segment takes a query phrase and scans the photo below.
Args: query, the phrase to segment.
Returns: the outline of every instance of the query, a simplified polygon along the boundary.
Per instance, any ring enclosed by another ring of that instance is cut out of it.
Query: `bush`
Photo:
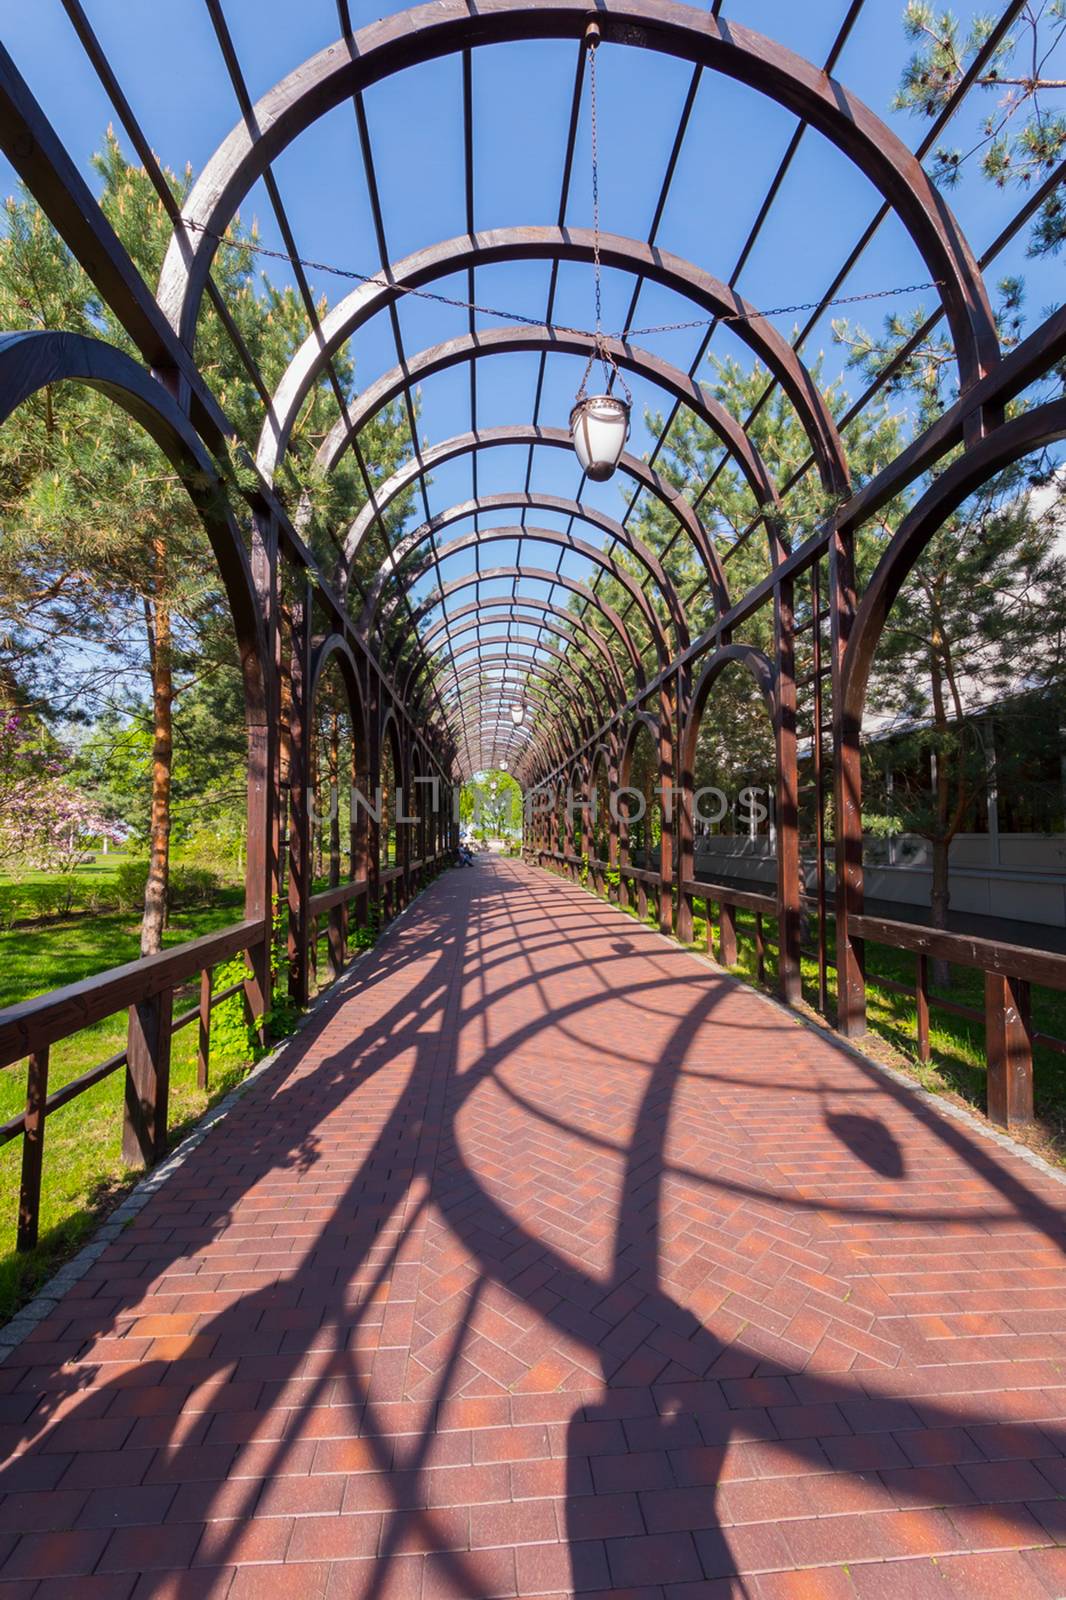
[[[209,868],[179,864],[171,866],[167,901],[168,911],[208,904],[215,898],[222,886],[220,875]],[[120,910],[138,911],[143,908],[148,877],[148,861],[128,861],[122,863],[115,873],[114,880],[117,905]]]
[[[101,887],[78,878],[73,874],[64,874],[49,880],[7,885],[0,888],[0,929],[8,929],[18,923],[43,921],[68,916],[75,911],[94,911],[100,909]]]

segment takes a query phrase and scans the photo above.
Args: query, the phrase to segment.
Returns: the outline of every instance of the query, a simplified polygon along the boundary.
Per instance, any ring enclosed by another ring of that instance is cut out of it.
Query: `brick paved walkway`
[[[0,1373],[0,1596],[127,1597],[471,1597],[611,1594],[629,1599],[1028,1600],[1066,1593],[1066,1276],[1062,1186],[911,1097],[782,1013],[584,894],[515,863],[485,863],[438,880],[321,1013],[281,1067],[258,1082]]]

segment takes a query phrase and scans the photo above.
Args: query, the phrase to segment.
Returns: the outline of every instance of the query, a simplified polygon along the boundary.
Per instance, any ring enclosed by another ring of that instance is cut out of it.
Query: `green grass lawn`
[[[23,1141],[17,1137],[0,1150],[0,1319],[6,1318],[73,1249],[139,1174],[123,1165],[121,1151],[124,1070],[118,1071],[46,1120],[40,1242],[36,1250],[19,1257],[14,1249]],[[0,1008],[135,959],[139,949],[139,919],[133,914],[113,912],[0,931]],[[198,1091],[195,1080],[196,1024],[174,1036],[170,1096],[171,1141],[176,1143],[205,1109],[247,1071],[246,1062],[212,1063],[210,1091]],[[51,1091],[125,1047],[127,1015],[123,1012],[52,1046],[49,1085]],[[243,891],[222,890],[212,906],[174,914],[164,940],[169,947],[233,924],[242,916]],[[26,1063],[0,1070],[0,1121],[5,1121],[25,1108]],[[194,997],[176,998],[176,1010],[184,1010]]]

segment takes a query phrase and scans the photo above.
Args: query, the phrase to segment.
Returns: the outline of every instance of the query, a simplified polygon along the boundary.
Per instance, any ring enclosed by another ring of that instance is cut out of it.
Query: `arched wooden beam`
[[[324,472],[332,470],[351,439],[386,406],[406,390],[433,375],[462,363],[509,353],[564,353],[587,358],[597,350],[592,334],[539,327],[518,326],[485,329],[466,334],[414,354],[406,362],[391,369],[366,388],[331,429],[317,452],[317,463]],[[639,347],[615,340],[603,341],[614,363],[649,380],[687,407],[715,433],[734,460],[762,511],[776,511],[779,506],[778,490],[760,454],[737,419],[709,395],[697,381],[667,361]],[[784,541],[774,516],[766,519],[772,559],[777,561]]]
[[[389,281],[361,285],[331,309],[314,335],[310,335],[292,360],[274,394],[272,411],[264,423],[257,451],[258,468],[272,482],[302,404],[329,360],[370,318],[403,296],[399,284],[418,288],[447,275],[498,262],[539,260],[592,262],[595,258],[595,235],[587,229],[524,226],[463,235],[419,251],[394,264],[380,276]],[[814,453],[823,485],[830,494],[846,495],[850,485],[844,445],[820,390],[788,341],[733,289],[683,259],[644,242],[609,234],[600,234],[599,247],[602,264],[659,283],[694,303],[712,316],[740,319],[729,324],[776,378],[794,406]]]
[[[695,752],[704,707],[714,683],[724,669],[732,663],[739,663],[749,672],[766,703],[772,729],[777,727],[776,679],[773,665],[763,652],[752,646],[737,643],[724,646],[713,654],[705,666],[695,687],[685,723],[682,739],[682,772],[691,778],[694,766]]]
[[[453,638],[470,628],[501,624],[505,618],[488,618],[484,613],[503,610],[509,620],[537,623],[568,643],[568,647],[579,647],[590,663],[606,670],[611,678],[621,703],[627,698],[624,679],[604,636],[576,613],[544,601],[521,595],[472,601],[455,609],[422,636],[420,642],[425,654],[416,656],[403,683],[402,691],[405,701],[415,681],[426,666],[436,640],[442,637]],[[586,651],[596,651],[595,661]]]
[[[633,716],[628,727],[625,731],[620,762],[620,788],[628,787],[631,772],[632,760],[636,740],[642,726],[647,730],[652,740],[654,750],[658,752],[659,728],[655,719],[650,713],[638,711]]]
[[[573,452],[570,431],[533,425],[499,427],[467,433],[422,450],[419,458],[410,459],[376,489],[376,510],[385,513],[396,498],[434,468],[465,454],[506,446],[541,446]],[[711,590],[720,610],[728,610],[729,600],[725,574],[711,538],[692,505],[683,494],[642,460],[624,452],[617,469],[656,497],[683,526],[710,579]],[[375,507],[368,504],[354,521],[344,544],[344,557],[349,564],[376,519]]]
[[[505,662],[540,664],[548,669],[538,652],[542,652],[572,670],[597,719],[602,720],[611,714],[609,702],[601,698],[603,688],[562,651],[540,640],[535,651],[521,651],[515,647],[521,643],[532,644],[532,641],[513,640],[503,635],[470,641],[450,652],[448,666],[452,667],[463,658],[476,653],[479,661],[487,665]],[[420,708],[425,695],[420,693],[412,702],[413,708]],[[488,653],[488,647],[506,647],[502,652]],[[558,679],[562,675],[557,671],[554,675]]]
[[[858,739],[870,670],[892,603],[922,551],[949,515],[994,475],[1029,454],[1066,437],[1066,399],[1061,398],[1025,412],[1001,425],[956,459],[934,482],[901,523],[868,583],[854,619],[843,663],[841,698],[844,742]]]
[[[536,582],[564,588],[578,596],[601,614],[620,640],[632,666],[637,692],[644,690],[646,679],[643,662],[629,631],[616,611],[610,606],[587,584],[550,570],[513,566],[503,566],[463,575],[441,586],[412,612],[409,625],[416,629],[420,620],[456,592],[473,585],[503,579]]]
[[[379,80],[417,64],[478,47],[524,39],[583,38],[590,14],[587,0],[551,0],[531,7],[525,0],[489,0],[472,9],[466,0],[437,0],[432,4],[393,14],[318,52],[265,94],[210,158],[183,207],[183,215],[198,226],[175,235],[165,259],[157,298],[188,349],[193,347],[199,306],[219,239],[269,163],[318,118]],[[737,24],[661,0],[598,0],[595,16],[605,43],[642,47],[692,62],[762,92],[823,134],[862,170],[900,217],[933,278],[939,281],[964,387],[974,382],[999,359],[999,343],[980,272],[955,220],[914,155],[868,107],[833,78],[779,44]]]
[[[366,722],[358,664],[348,642],[339,634],[332,634],[316,643],[312,653],[307,702],[312,714],[322,677],[331,662],[336,662],[346,689],[353,730],[364,763],[366,756]]]
[[[124,410],[155,442],[181,478],[211,543],[234,623],[250,720],[261,725],[266,719],[264,678],[265,638],[251,570],[243,539],[226,501],[225,490],[214,462],[190,423],[163,386],[129,356],[111,344],[79,334],[35,331],[0,334],[0,425],[33,393],[48,385],[64,381],[84,384],[98,391]]]
[[[517,525],[472,531],[436,547],[436,553],[428,552],[404,571],[401,577],[408,589],[439,561],[444,561],[463,551],[494,543],[515,543],[520,540],[549,545],[576,553],[600,568],[621,586],[640,613],[654,643],[660,668],[664,667],[670,658],[669,639],[664,627],[636,578],[594,545],[556,529]],[[371,618],[365,632],[369,635],[374,625],[388,621],[390,611],[386,610],[378,617]]]
[[[518,682],[521,686],[521,692],[525,697],[526,685],[535,685],[542,693],[546,704],[551,704],[560,709],[565,707],[575,728],[591,730],[595,720],[575,686],[562,678],[544,662],[538,663],[535,657],[503,653],[489,657],[482,657],[459,668],[453,676],[451,694],[455,694],[455,686],[473,680],[492,686],[498,683]],[[446,685],[441,693],[445,704],[449,704],[449,693]],[[526,675],[512,678],[513,668]],[[488,678],[479,675],[487,671],[494,675]]]
[[[609,717],[614,707],[602,681],[595,675],[600,668],[600,660],[591,658],[579,645],[580,641],[563,634],[558,634],[541,620],[538,625],[546,627],[551,638],[557,637],[567,646],[564,650],[542,638],[534,640],[505,633],[482,637],[480,631],[491,625],[477,618],[463,626],[449,630],[449,655],[440,665],[440,670],[446,676],[450,663],[480,647],[505,645],[516,646],[524,645],[544,650],[562,663],[571,664],[602,719]],[[425,681],[419,688],[412,687],[408,704],[421,705],[432,686]],[[473,640],[468,639],[457,649],[455,641],[475,630],[479,636]]]
[[[689,634],[683,604],[671,580],[655,555],[641,539],[630,533],[616,520],[575,500],[534,492],[519,492],[480,496],[453,506],[413,530],[398,542],[391,563],[384,564],[369,588],[359,622],[359,630],[366,635],[373,626],[380,599],[387,585],[394,579],[407,580],[412,572],[405,564],[409,556],[438,532],[478,514],[488,515],[505,510],[545,510],[586,522],[629,551],[646,570],[659,590],[671,619],[678,651],[688,648]],[[454,543],[439,548],[451,550],[456,547]]]
[[[479,666],[470,666],[459,673],[456,680],[442,691],[442,700],[445,708],[459,707],[463,715],[468,708],[479,715],[486,696],[478,690],[502,690],[511,685],[519,688],[523,697],[532,701],[565,723],[567,737],[572,745],[580,745],[591,730],[591,723],[567,700],[559,701],[555,680],[547,677],[511,674],[505,669],[491,679],[483,679]],[[553,729],[541,730],[541,737],[550,736]],[[559,740],[557,747],[561,751],[566,746]]]

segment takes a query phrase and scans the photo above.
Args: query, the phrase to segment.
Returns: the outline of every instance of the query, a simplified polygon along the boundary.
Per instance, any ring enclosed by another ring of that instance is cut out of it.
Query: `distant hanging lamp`
[[[526,713],[524,703],[519,700],[511,704],[510,714],[513,725],[517,728],[522,726],[524,722]]]
[[[594,482],[605,482],[614,475],[629,433],[632,397],[602,330],[602,302],[599,212],[598,143],[595,55],[600,39],[599,25],[593,20],[586,31],[589,82],[594,248],[595,302],[595,323],[594,342],[570,416],[570,431],[573,444],[584,473]],[[597,359],[603,369],[606,392],[590,395],[586,392],[589,376]],[[624,393],[624,400],[609,392],[617,379]]]

